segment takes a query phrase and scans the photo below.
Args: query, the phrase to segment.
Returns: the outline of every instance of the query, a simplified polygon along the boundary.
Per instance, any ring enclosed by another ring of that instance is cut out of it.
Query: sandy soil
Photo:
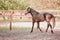
[[[33,33],[30,33],[30,30],[16,30],[8,31],[10,30],[1,31],[0,29],[0,40],[60,40],[60,30],[54,30],[54,34],[51,33],[50,30],[46,33],[44,29],[43,32],[37,31],[39,30],[34,30]]]

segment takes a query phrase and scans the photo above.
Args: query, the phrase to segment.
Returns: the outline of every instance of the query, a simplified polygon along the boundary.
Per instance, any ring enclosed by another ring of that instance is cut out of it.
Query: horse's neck
[[[31,15],[34,16],[40,13],[38,12],[33,9],[31,11]]]

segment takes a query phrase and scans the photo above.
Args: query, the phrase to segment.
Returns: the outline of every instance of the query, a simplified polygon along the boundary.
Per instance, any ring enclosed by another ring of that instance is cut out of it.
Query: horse
[[[47,27],[46,31],[47,33],[49,26],[51,29],[51,33],[54,33],[53,30],[55,26],[55,16],[48,12],[46,12],[42,13],[38,12],[30,7],[28,7],[26,11],[28,11],[24,14],[27,15],[29,12],[31,14],[32,18],[32,25],[31,34],[33,32],[34,24],[36,21],[37,23],[37,28],[42,32],[41,28],[39,26],[39,22],[43,22],[46,21],[47,23]],[[53,27],[50,22],[52,18],[53,22]]]

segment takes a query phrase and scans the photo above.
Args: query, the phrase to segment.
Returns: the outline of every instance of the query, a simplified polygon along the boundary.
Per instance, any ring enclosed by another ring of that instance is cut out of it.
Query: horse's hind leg
[[[31,34],[33,32],[34,24],[35,22],[33,20],[32,25]]]
[[[52,25],[50,23],[51,33],[53,33]]]
[[[51,33],[53,33],[52,26],[49,21],[48,24],[46,31],[47,32],[50,25],[51,31]]]
[[[50,23],[51,17],[51,15],[47,15],[46,18],[47,23],[48,21],[48,26],[50,26],[51,30],[51,33],[53,33],[52,27]],[[49,27],[47,27],[47,31],[48,29]]]
[[[39,26],[39,22],[37,22],[37,27],[42,33],[42,31]]]

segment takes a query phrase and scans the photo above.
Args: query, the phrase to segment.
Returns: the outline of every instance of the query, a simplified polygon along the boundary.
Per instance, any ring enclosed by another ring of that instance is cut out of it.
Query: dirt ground
[[[0,29],[0,40],[60,40],[60,30],[54,30],[54,34],[51,33],[50,30],[46,33],[44,29],[43,32],[41,32],[38,30],[34,30],[33,33],[30,33],[30,30],[24,30],[20,29],[22,30],[11,30],[13,31],[7,30],[5,30],[1,31]]]

